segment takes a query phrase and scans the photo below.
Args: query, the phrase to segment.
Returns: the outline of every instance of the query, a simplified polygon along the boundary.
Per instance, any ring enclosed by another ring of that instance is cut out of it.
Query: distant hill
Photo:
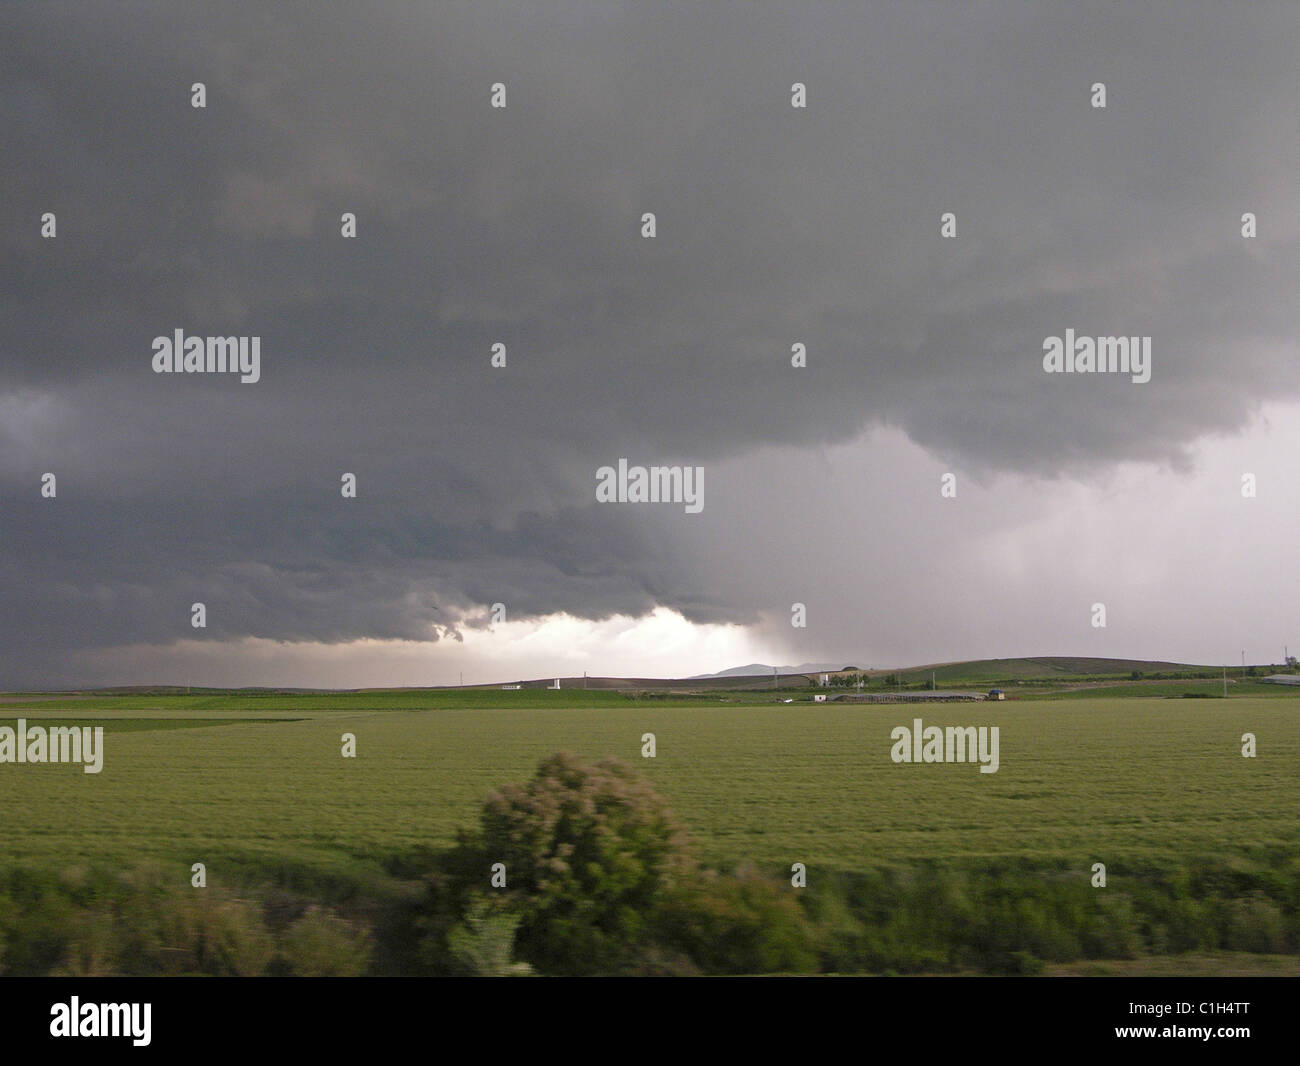
[[[1146,674],[1220,669],[1220,667],[1160,661],[1091,657],[1048,656],[1042,657],[979,660],[931,664],[901,669],[903,678],[928,679],[932,672],[936,680],[968,679],[1009,680],[1046,680],[1070,677],[1097,676],[1127,676],[1136,671]],[[877,671],[892,674],[893,670]]]
[[[930,679],[932,672],[936,680],[1032,680],[1090,676],[1127,676],[1136,671],[1147,674],[1221,669],[1219,666],[1201,666],[1176,662],[1071,656],[1046,656],[936,663],[897,668],[867,668],[862,671],[872,676],[901,674],[904,680]],[[823,662],[779,667],[779,674],[839,673],[845,665],[861,666],[860,662]],[[751,664],[709,674],[695,675],[685,680],[771,675],[773,667],[763,664]]]
[[[707,674],[693,675],[686,680],[695,680],[715,678],[765,675],[770,677],[774,668],[770,665],[756,663]],[[839,661],[832,663],[806,663],[795,666],[783,666],[775,668],[782,675],[800,673],[838,672],[846,665],[855,665]]]
[[[932,676],[936,686],[953,689],[990,687],[1001,684],[1023,685],[1031,689],[1078,689],[1093,684],[1128,684],[1134,673],[1141,675],[1140,685],[1149,685],[1160,680],[1220,678],[1222,664],[1200,665],[1162,661],[1070,656],[1046,656],[937,663],[900,668],[861,669],[875,686],[893,686],[897,674],[903,686],[930,687]],[[818,685],[818,673],[841,674],[845,666],[860,666],[864,659],[813,663],[778,667],[779,679],[774,682],[772,665],[755,663],[686,678],[580,676],[560,677],[562,691],[588,690],[594,700],[598,693],[755,691],[774,688],[793,689]],[[305,697],[343,692],[373,696],[397,693],[405,698],[423,691],[528,689],[533,690],[552,688],[555,678],[551,677],[507,680],[463,686],[435,686],[395,689],[331,689],[252,687],[223,689],[165,685],[131,686],[67,691],[63,694],[86,698],[115,695],[157,698],[239,695],[251,698],[298,694]],[[1250,664],[1249,669],[1268,675],[1286,669],[1280,664]],[[1243,681],[1241,666],[1229,666],[1229,681]],[[0,695],[0,702],[11,703],[21,699],[21,694]],[[46,699],[54,692],[35,696]]]

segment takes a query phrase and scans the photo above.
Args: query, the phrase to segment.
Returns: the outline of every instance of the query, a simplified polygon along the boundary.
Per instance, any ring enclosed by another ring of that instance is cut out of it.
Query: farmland
[[[451,845],[457,829],[472,827],[485,794],[503,784],[528,778],[544,755],[561,750],[587,757],[619,756],[648,778],[691,831],[703,859],[721,868],[748,860],[777,874],[799,860],[811,868],[854,870],[921,859],[1059,859],[1073,866],[1155,864],[1246,849],[1300,849],[1300,700],[1272,697],[1190,700],[1074,696],[1066,701],[903,707],[635,701],[609,692],[476,692],[438,697],[393,694],[136,696],[43,700],[15,698],[0,707],[0,726],[15,719],[105,726],[105,771],[92,777],[73,766],[0,766],[0,855],[44,866],[136,862],[274,865],[361,873],[419,848]],[[891,728],[917,717],[933,725],[998,725],[1001,732],[1001,767],[996,774],[981,775],[973,765],[895,765],[889,758]],[[340,758],[340,735],[357,735],[357,759]],[[1241,735],[1256,734],[1258,757],[1242,758]],[[641,758],[641,737],[656,736],[657,757]]]

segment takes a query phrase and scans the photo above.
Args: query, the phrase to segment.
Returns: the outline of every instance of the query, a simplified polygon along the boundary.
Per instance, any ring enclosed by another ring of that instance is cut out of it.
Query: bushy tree
[[[554,754],[543,761],[529,783],[503,787],[485,800],[477,846],[484,883],[492,863],[504,863],[507,881],[503,892],[520,919],[516,942],[517,955],[545,973],[613,973],[631,969],[654,936],[654,915],[661,893],[679,883],[693,867],[686,833],[651,786],[614,758],[589,764],[569,754]]]

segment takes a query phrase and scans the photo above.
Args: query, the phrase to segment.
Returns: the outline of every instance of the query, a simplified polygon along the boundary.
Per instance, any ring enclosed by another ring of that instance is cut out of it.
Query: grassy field
[[[705,860],[723,867],[748,859],[777,874],[797,861],[816,867],[852,870],[929,858],[1063,858],[1083,869],[1098,860],[1112,868],[1300,844],[1300,700],[1245,696],[1213,701],[1075,696],[1065,701],[893,706],[736,705],[631,700],[612,693],[454,691],[449,694],[103,696],[80,699],[14,700],[0,705],[0,726],[19,718],[105,725],[105,766],[99,775],[85,775],[79,766],[0,765],[0,856],[52,866],[154,859],[170,864],[241,862],[359,871],[418,847],[451,844],[457,828],[473,825],[484,794],[499,785],[528,778],[541,758],[554,751],[623,758],[645,774],[690,828]],[[986,776],[973,765],[894,765],[889,731],[915,717],[933,725],[999,725],[1001,769]],[[1240,737],[1247,731],[1258,737],[1258,758],[1242,758]],[[340,758],[340,735],[356,734],[358,758]],[[656,734],[658,758],[640,758],[641,736]]]

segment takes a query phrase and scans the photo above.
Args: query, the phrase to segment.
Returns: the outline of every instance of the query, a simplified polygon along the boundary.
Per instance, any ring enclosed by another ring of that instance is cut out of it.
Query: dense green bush
[[[237,894],[218,887],[190,888],[187,871],[171,877],[154,867],[144,867],[119,875],[73,870],[56,876],[18,868],[0,875],[0,941],[8,948],[0,962],[0,974],[29,976],[121,976],[174,975],[255,976],[273,972],[324,975],[365,972],[369,956],[369,932],[307,903],[303,916],[278,935],[267,922],[267,892],[257,887]]]
[[[471,976],[522,976],[533,972],[529,964],[515,961],[513,957],[515,940],[520,918],[505,901],[479,894],[471,900],[463,920],[450,931],[446,942],[449,952],[464,973]]]
[[[654,931],[657,950],[680,959],[688,959],[703,972],[751,974],[816,972],[819,965],[812,926],[789,884],[761,877],[750,867],[728,877],[700,871],[690,883],[681,885],[665,896],[656,911]]]
[[[647,782],[615,759],[587,764],[569,755],[557,754],[543,760],[531,782],[503,787],[486,799],[478,839],[465,841],[464,853],[478,856],[477,883],[487,889],[491,866],[504,864],[507,885],[500,890],[518,917],[517,950],[519,957],[545,973],[609,973],[625,971],[636,963],[639,951],[654,939],[653,920],[661,895],[673,889],[694,870],[684,830]]]
[[[288,974],[319,976],[360,976],[366,972],[370,957],[371,935],[366,928],[319,907],[312,906],[286,930],[281,942],[281,960]]]

